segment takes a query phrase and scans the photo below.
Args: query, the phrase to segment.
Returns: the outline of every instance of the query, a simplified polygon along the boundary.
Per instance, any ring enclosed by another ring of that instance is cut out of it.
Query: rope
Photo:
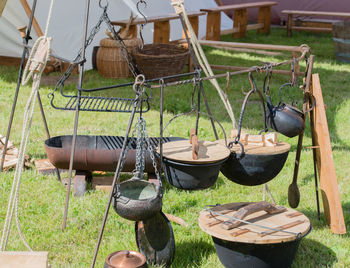
[[[22,85],[24,85],[28,83],[31,77],[33,78],[32,89],[25,108],[24,113],[21,141],[18,156],[18,162],[16,166],[13,182],[10,195],[6,217],[1,240],[0,251],[5,251],[6,249],[10,233],[13,216],[13,212],[15,211],[16,226],[21,239],[28,250],[32,251],[29,245],[26,241],[20,227],[18,212],[19,194],[20,182],[25,159],[25,154],[29,138],[29,135],[33,117],[36,98],[40,84],[42,73],[50,56],[50,51],[52,38],[47,37],[48,30],[52,12],[54,0],[51,0],[50,8],[49,12],[44,36],[38,38],[35,43],[30,54],[23,74]]]
[[[185,22],[187,29],[189,33],[191,43],[196,56],[200,65],[204,72],[207,77],[213,77],[214,74],[198,40],[189,20],[185,9],[183,0],[177,1],[172,0],[172,5],[174,6],[176,13],[181,15]],[[233,129],[236,129],[236,121],[233,113],[232,108],[225,93],[220,87],[216,79],[210,79],[210,81],[217,91],[231,119],[233,125]]]

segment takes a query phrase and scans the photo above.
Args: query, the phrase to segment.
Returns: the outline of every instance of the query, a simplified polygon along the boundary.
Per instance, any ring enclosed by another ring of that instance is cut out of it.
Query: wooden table
[[[154,23],[154,28],[153,43],[169,43],[170,33],[170,20],[179,19],[179,15],[175,14],[170,14],[159,16],[147,17],[147,23]],[[203,12],[188,12],[187,14],[190,22],[197,36],[198,35],[199,16],[206,14]],[[133,37],[137,37],[137,25],[144,24],[146,21],[142,18],[136,18],[131,24],[129,30],[132,34],[130,35]],[[112,24],[125,28],[130,20],[121,20],[119,21],[113,21]]]
[[[206,40],[219,40],[221,34],[226,34],[233,33],[233,36],[239,38],[245,36],[247,30],[257,29],[259,33],[265,33],[269,34],[270,30],[271,12],[271,8],[273,5],[277,5],[277,2],[254,2],[250,3],[238,4],[231,5],[227,5],[219,6],[214,8],[202,9],[200,10],[207,12],[207,17]],[[221,32],[220,30],[221,26],[221,11],[234,11],[233,19],[234,23],[233,29],[226,30]],[[248,24],[248,16],[247,16],[249,8],[259,8],[258,19],[258,24]]]
[[[297,26],[293,25],[293,16],[302,16],[307,17],[311,16],[318,17],[331,17],[337,17],[350,18],[350,13],[346,12],[334,12],[314,11],[292,10],[284,10],[280,13],[288,15],[288,19],[286,28],[287,30],[287,35],[290,36],[292,35],[292,30],[312,31],[323,32],[332,32],[332,24],[331,22],[319,21],[321,22],[313,21],[307,22],[306,20],[303,25],[304,26]]]

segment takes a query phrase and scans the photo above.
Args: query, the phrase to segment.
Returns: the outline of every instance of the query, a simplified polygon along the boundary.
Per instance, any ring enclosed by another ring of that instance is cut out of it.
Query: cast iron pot
[[[136,177],[134,177],[129,180],[123,182],[119,184],[119,190],[117,189],[117,193],[113,201],[113,206],[118,215],[126,219],[134,221],[140,221],[145,220],[152,217],[157,214],[161,210],[162,206],[162,189],[161,187],[145,180],[141,180]]]
[[[267,244],[257,244],[237,242],[227,241],[212,236],[217,254],[222,264],[227,268],[232,268],[236,267],[245,268],[269,268],[269,267],[273,268],[290,267],[293,261],[302,238],[309,234],[312,228],[310,224],[310,229],[304,236],[300,237],[295,240],[281,243]]]
[[[265,154],[267,155],[249,154],[232,152],[227,160],[222,164],[221,171],[225,177],[232,181],[241,185],[252,186],[258,185],[266,183],[276,177],[282,169],[287,159],[289,151],[285,151],[287,152],[276,154]]]
[[[296,136],[300,134],[304,129],[304,113],[295,107],[285,103],[280,100],[279,104],[275,107],[272,103],[271,97],[268,94],[267,99],[267,103],[268,111],[267,120],[270,127],[276,131],[286,136],[291,138]],[[291,83],[287,83],[280,86],[279,92],[286,86],[291,86]]]
[[[234,182],[242,185],[251,186],[263,184],[273,179],[282,169],[288,156],[289,150],[281,153],[267,154],[246,154],[244,151],[244,147],[239,141],[241,132],[243,117],[246,105],[249,98],[254,92],[258,93],[262,105],[263,113],[264,130],[267,131],[266,120],[266,113],[264,100],[260,91],[255,88],[247,93],[243,103],[239,120],[238,133],[234,143],[241,144],[241,152],[239,153],[232,151],[227,161],[223,163],[221,171],[225,177]]]
[[[194,164],[177,162],[169,160],[170,159],[163,158],[164,170],[166,180],[172,185],[177,188],[187,190],[196,190],[205,189],[211,187],[216,181],[218,177],[220,169],[222,165],[226,160],[226,158],[218,162],[206,164]]]
[[[175,240],[173,230],[171,224],[163,212],[158,212],[155,216],[144,221],[136,222],[135,225],[135,230],[136,240],[137,246],[140,251],[146,258],[148,264],[153,265],[164,267],[169,267],[173,261],[175,253]]]
[[[147,265],[145,256],[138,252],[132,251],[124,250],[122,251],[118,251],[110,254],[106,259],[104,266],[104,268],[147,268]]]

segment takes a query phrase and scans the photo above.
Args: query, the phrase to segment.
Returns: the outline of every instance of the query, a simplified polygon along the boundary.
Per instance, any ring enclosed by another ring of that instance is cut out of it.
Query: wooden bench
[[[314,11],[288,10],[284,10],[280,13],[288,15],[288,18],[286,27],[288,36],[292,36],[292,30],[312,31],[319,32],[332,32],[332,25],[335,20],[315,20],[317,19],[309,20],[301,20],[304,22],[294,23],[293,20],[293,16],[297,16],[308,17],[312,16],[315,17],[337,17],[350,18],[350,13],[346,12],[332,12]]]
[[[176,14],[166,14],[168,15],[159,16],[147,17],[147,23],[154,23],[154,28],[153,43],[169,43],[170,33],[170,20],[179,19],[179,16]],[[188,12],[187,14],[190,22],[197,36],[198,35],[199,16],[206,14],[203,12]],[[146,23],[145,18],[137,18],[131,23],[129,28],[129,32],[131,32],[131,37],[137,37],[137,25]],[[121,20],[119,21],[113,21],[112,24],[114,25],[121,26],[123,31],[126,27],[130,20]]]
[[[273,5],[277,5],[277,2],[256,2],[252,3],[249,3],[219,6],[214,8],[202,9],[200,10],[207,12],[207,17],[206,40],[219,40],[221,34],[226,34],[233,33],[233,36],[239,38],[245,36],[247,30],[257,29],[259,33],[265,33],[269,34],[270,30],[271,12],[271,8]],[[220,31],[221,25],[221,11],[234,11],[233,20],[234,22],[233,29],[226,30],[224,31]],[[247,16],[249,8],[259,8],[258,19],[258,24],[248,24],[248,16]]]

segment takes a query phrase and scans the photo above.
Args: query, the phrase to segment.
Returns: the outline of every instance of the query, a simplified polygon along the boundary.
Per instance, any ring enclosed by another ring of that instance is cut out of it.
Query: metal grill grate
[[[82,111],[110,112],[125,112],[127,113],[132,111],[133,105],[136,99],[130,98],[103,97],[87,96],[80,96],[80,105],[79,110]],[[70,97],[67,103],[64,107],[59,107],[54,104],[52,99],[51,103],[54,108],[62,110],[75,110],[77,102],[78,96],[70,96]],[[142,112],[147,112],[150,108],[149,104],[147,100],[143,100],[144,105],[142,105]],[[139,112],[141,109],[137,108],[136,112]]]

